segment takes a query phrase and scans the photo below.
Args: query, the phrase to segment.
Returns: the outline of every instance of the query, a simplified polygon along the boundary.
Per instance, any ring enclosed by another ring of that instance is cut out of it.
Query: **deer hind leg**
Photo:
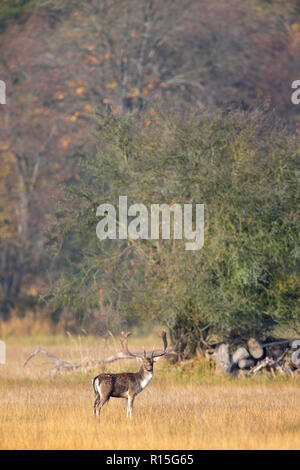
[[[100,413],[102,408],[105,404],[106,403],[107,403],[110,397],[110,395],[104,395],[106,396],[102,396],[99,401],[97,405],[97,409],[98,413],[96,411],[96,415],[100,416]]]
[[[135,396],[133,395],[128,395],[127,402],[127,416],[125,417],[129,418],[128,417],[132,418],[132,413],[134,400]]]
[[[94,415],[96,416],[100,416],[100,412],[102,407],[103,407],[105,403],[107,403],[110,397],[110,395],[104,396],[101,397],[100,394],[97,394],[94,404]]]
[[[96,416],[100,416],[100,412],[105,403],[109,400],[110,396],[110,391],[111,391],[109,387],[105,386],[105,384],[101,384],[100,380],[96,380],[94,388],[96,397],[94,404],[94,415]]]
[[[97,409],[100,401],[100,396],[98,392],[96,395],[96,398],[94,404],[94,414],[96,417],[97,413]]]

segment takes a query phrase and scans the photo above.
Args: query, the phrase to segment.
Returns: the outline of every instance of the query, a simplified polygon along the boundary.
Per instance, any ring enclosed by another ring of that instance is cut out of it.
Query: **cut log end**
[[[249,353],[245,347],[240,347],[233,353],[232,358],[232,360],[234,364],[238,364],[241,360],[249,358]]]
[[[248,349],[250,354],[253,358],[257,360],[261,359],[264,355],[264,349],[258,340],[254,338],[250,338],[248,341]]]

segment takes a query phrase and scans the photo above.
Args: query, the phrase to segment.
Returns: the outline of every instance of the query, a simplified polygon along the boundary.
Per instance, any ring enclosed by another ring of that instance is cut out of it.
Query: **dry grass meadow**
[[[233,379],[217,377],[199,360],[176,367],[167,365],[163,360],[158,362],[152,382],[136,399],[132,421],[126,418],[126,401],[121,399],[112,399],[103,409],[101,419],[94,418],[92,410],[94,398],[91,383],[92,378],[101,370],[77,371],[54,377],[48,376],[49,366],[45,357],[34,357],[24,369],[23,364],[27,357],[39,344],[62,359],[77,361],[87,356],[99,359],[118,350],[118,345],[112,340],[106,343],[90,338],[37,338],[38,344],[33,337],[7,340],[7,364],[0,366],[0,449],[108,449],[112,450],[127,449],[183,449],[187,450],[204,449],[300,449],[300,381],[289,379],[272,379],[264,377],[253,379]],[[138,370],[138,365],[134,360],[114,362],[109,370]],[[157,339],[150,338],[141,340],[146,347],[151,347]]]

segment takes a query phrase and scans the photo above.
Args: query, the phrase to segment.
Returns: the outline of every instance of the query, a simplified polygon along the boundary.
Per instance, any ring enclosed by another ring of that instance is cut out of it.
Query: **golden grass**
[[[290,380],[271,381],[265,380],[231,380],[211,377],[210,381],[185,374],[179,380],[175,372],[168,372],[168,368],[161,362],[156,363],[156,372],[151,384],[136,398],[132,420],[126,419],[126,401],[121,399],[113,399],[103,408],[100,420],[93,416],[93,395],[91,379],[99,371],[75,372],[53,378],[48,377],[47,367],[40,365],[45,361],[45,357],[32,359],[24,369],[22,363],[35,346],[8,344],[7,349],[7,364],[0,367],[0,449],[156,449],[300,449],[300,405],[299,382]],[[71,342],[64,345],[50,346],[46,348],[63,359],[76,360],[88,355],[95,358],[103,356],[104,352],[99,345],[80,345]],[[112,370],[126,369],[137,370],[138,365],[135,361],[121,362],[110,365]],[[105,354],[110,353],[115,349],[111,342],[105,349]]]
[[[18,316],[16,312],[12,312],[11,316],[6,322],[0,321],[0,339],[7,339],[11,337],[15,339],[18,338],[26,338],[28,341],[32,336],[41,335],[49,335],[50,331],[54,331],[54,327],[51,324],[49,318],[41,313],[27,312],[26,316],[22,317]]]

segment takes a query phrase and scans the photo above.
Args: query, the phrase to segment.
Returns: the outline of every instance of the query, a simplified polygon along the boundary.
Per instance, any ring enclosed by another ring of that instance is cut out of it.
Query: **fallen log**
[[[245,359],[241,359],[238,363],[238,365],[240,369],[249,369],[255,365],[255,361],[253,359],[249,358]]]
[[[240,360],[247,359],[249,358],[249,354],[248,350],[244,347],[239,347],[232,355],[232,361],[234,364],[238,364]]]
[[[264,355],[264,349],[258,340],[254,338],[250,338],[248,341],[248,349],[250,354],[253,358],[257,360],[261,359]]]
[[[293,343],[294,339],[291,339],[287,340],[282,340],[274,341],[266,343],[263,344],[263,347],[269,347],[283,345]]]
[[[215,358],[216,364],[216,368],[218,372],[229,372],[229,374],[232,370],[233,363],[232,361],[231,352],[229,344],[221,344],[218,348],[216,352],[216,356]]]

